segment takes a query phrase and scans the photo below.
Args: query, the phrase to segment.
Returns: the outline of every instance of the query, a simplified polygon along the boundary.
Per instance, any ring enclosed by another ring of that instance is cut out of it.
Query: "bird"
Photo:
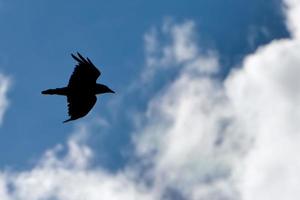
[[[84,58],[81,54],[77,52],[77,56],[70,54],[77,63],[73,72],[66,87],[57,88],[53,89],[48,89],[41,92],[42,94],[47,95],[62,95],[67,97],[68,107],[68,114],[70,118],[62,122],[64,123],[78,119],[86,116],[96,103],[97,99],[96,95],[107,93],[116,93],[104,84],[100,84],[96,82],[101,73],[88,57]]]

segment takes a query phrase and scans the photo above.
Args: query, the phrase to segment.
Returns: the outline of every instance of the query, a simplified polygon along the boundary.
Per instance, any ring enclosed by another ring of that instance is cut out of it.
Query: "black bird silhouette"
[[[78,63],[75,68],[74,71],[69,80],[68,86],[66,87],[59,88],[42,91],[42,94],[55,95],[62,95],[67,96],[68,106],[68,113],[70,118],[64,121],[64,123],[70,121],[83,117],[88,114],[88,113],[96,103],[97,99],[96,95],[106,93],[116,93],[105,85],[96,83],[97,78],[102,74],[88,58],[85,59],[82,55],[77,52],[78,57],[72,54],[71,55]]]

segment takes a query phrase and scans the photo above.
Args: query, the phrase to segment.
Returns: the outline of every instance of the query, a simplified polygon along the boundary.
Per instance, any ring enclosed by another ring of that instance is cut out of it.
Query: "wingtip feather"
[[[77,53],[77,54],[82,61],[83,62],[87,64],[89,64],[87,60],[78,52]]]
[[[73,58],[74,59],[78,62],[82,62],[80,59],[73,54],[71,52],[71,55]]]
[[[94,66],[94,65],[88,57],[87,56],[87,60],[90,65]]]

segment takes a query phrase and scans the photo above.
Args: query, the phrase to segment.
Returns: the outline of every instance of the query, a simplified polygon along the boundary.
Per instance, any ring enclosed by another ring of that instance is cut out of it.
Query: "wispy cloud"
[[[164,54],[156,63],[167,65],[182,65],[181,73],[165,90],[150,101],[145,117],[145,123],[141,124],[135,138],[136,152],[144,165],[152,170],[145,172],[147,180],[151,182],[154,189],[159,195],[159,199],[172,199],[174,194],[184,199],[236,199],[238,194],[237,189],[233,186],[234,180],[233,172],[236,166],[236,162],[240,159],[247,148],[248,141],[241,131],[232,108],[230,100],[227,96],[223,83],[210,74],[218,72],[219,68],[218,58],[214,55],[201,55],[193,36],[196,35],[194,24],[190,21],[182,24],[170,25],[165,25],[164,29],[176,30],[182,36],[174,37],[173,32],[168,30],[174,42],[163,48],[172,49],[172,55],[169,59],[170,54]],[[179,56],[180,52],[195,52]]]
[[[4,116],[6,110],[9,104],[8,98],[7,97],[7,93],[11,83],[10,78],[1,74],[0,75],[0,124],[2,123]]]
[[[203,72],[212,73],[217,71],[217,64],[215,58],[215,52],[211,51],[207,51],[207,54],[200,53],[197,44],[197,35],[195,31],[195,23],[189,19],[183,23],[179,24],[174,23],[171,19],[166,19],[163,24],[161,28],[152,27],[152,29],[144,35],[145,46],[146,62],[145,69],[142,74],[142,82],[146,82],[150,80],[158,73],[163,73],[163,70],[170,69],[168,70],[173,70],[179,67],[190,66],[198,65],[198,70],[201,70]],[[198,63],[202,64],[200,69]]]

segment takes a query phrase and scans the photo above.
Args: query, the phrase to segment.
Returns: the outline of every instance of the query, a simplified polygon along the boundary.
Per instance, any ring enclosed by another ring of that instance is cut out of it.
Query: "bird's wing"
[[[81,96],[75,95],[69,95],[67,96],[68,106],[68,113],[70,117],[71,118],[65,121],[65,122],[77,119],[82,117],[86,115],[92,108],[95,104],[97,100],[97,97],[94,95]]]
[[[81,54],[77,53],[77,56],[76,56],[72,54],[71,55],[78,63],[75,68],[73,73],[70,78],[69,82],[68,87],[79,87],[93,85],[95,84],[97,79],[101,74],[101,73],[89,59],[90,58],[86,58],[86,60]]]

